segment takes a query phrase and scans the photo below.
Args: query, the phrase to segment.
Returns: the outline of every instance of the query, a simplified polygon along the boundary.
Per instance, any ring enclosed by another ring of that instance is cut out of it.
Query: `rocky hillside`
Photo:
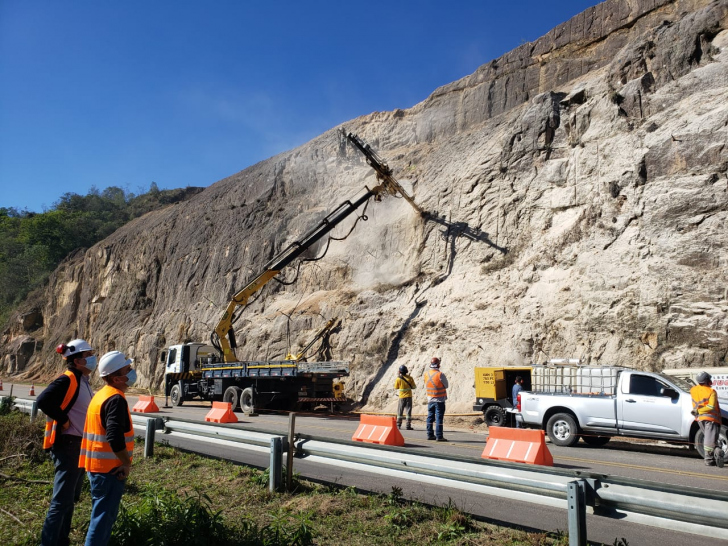
[[[390,197],[368,205],[366,215],[346,241],[332,242],[324,259],[302,265],[296,282],[288,287],[271,281],[237,324],[239,358],[280,358],[288,349],[288,327],[293,348],[302,346],[329,317],[343,318],[341,330],[332,338],[334,357],[353,363],[346,394],[374,408],[394,408],[393,380],[398,366],[405,363],[417,379],[432,355],[439,355],[450,381],[451,410],[467,410],[473,401],[473,366],[541,362],[550,357],[578,357],[591,364],[618,364],[648,369],[728,363],[728,0],[608,0],[574,17],[542,37],[482,66],[474,74],[436,90],[428,99],[410,109],[367,114],[344,125],[375,148],[429,216],[421,217],[403,200]],[[143,386],[160,386],[164,372],[157,359],[163,346],[185,340],[207,340],[230,297],[280,249],[303,234],[340,203],[375,183],[373,172],[333,129],[312,141],[216,183],[194,198],[135,220],[89,250],[70,257],[54,273],[41,306],[27,308],[0,338],[3,372],[39,378],[61,367],[53,346],[76,336],[86,337],[101,351],[120,348],[136,359]],[[333,233],[343,237],[351,227],[353,219]],[[297,274],[294,266],[282,276],[289,281]],[[415,402],[425,402],[421,388]]]

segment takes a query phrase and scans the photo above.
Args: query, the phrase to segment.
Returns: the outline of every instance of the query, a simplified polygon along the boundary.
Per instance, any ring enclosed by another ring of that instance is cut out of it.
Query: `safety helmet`
[[[123,353],[119,351],[112,351],[103,355],[100,360],[98,368],[100,377],[105,377],[133,363],[133,359],[127,359]]]
[[[440,360],[438,357],[434,357],[431,359],[430,368],[439,368],[440,366]]]
[[[712,376],[708,373],[704,371],[699,374],[696,378],[697,383],[702,384],[710,384],[712,381]]]
[[[65,360],[72,356],[86,351],[93,351],[93,348],[85,340],[81,339],[76,339],[71,341],[66,344],[61,344],[56,347],[56,352],[61,355]]]
[[[408,373],[408,369],[405,365],[401,365],[399,368],[399,373],[402,374],[406,374]]]

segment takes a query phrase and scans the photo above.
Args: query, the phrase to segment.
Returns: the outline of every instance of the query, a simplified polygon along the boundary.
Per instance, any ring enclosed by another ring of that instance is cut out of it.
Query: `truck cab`
[[[210,345],[199,343],[187,343],[171,346],[162,352],[160,360],[165,366],[165,373],[170,374],[183,374],[195,372],[199,370],[202,364],[212,364],[218,360],[216,350]]]

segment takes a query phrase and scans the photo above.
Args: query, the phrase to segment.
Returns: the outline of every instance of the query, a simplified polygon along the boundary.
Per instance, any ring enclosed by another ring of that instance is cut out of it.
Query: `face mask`
[[[94,354],[93,356],[89,356],[85,358],[85,368],[90,371],[94,371],[96,369],[97,365],[97,358]]]
[[[131,386],[136,382],[137,378],[137,374],[136,370],[132,369],[132,371],[131,369],[127,375],[126,374],[127,381],[126,383],[129,388]]]

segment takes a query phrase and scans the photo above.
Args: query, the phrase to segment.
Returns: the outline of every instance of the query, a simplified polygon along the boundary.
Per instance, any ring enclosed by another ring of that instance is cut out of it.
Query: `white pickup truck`
[[[618,367],[557,366],[534,366],[532,374],[532,391],[519,393],[515,406],[511,411],[522,426],[544,429],[552,442],[559,446],[573,446],[581,437],[588,445],[599,446],[606,444],[613,435],[661,440],[694,446],[702,458],[703,435],[691,413],[692,403],[689,391],[691,384],[682,378]],[[728,408],[721,408],[723,422],[719,442],[728,460],[728,439],[726,435],[728,420]]]

